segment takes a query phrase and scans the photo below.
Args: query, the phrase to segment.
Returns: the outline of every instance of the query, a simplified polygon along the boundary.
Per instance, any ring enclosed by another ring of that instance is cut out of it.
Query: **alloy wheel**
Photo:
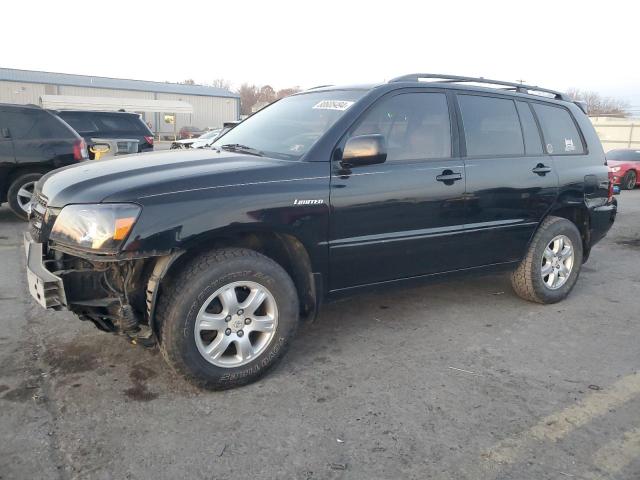
[[[275,299],[267,288],[255,282],[247,281],[241,281],[228,284],[218,289],[204,302],[197,315],[195,323],[195,340],[200,354],[209,362],[219,367],[232,368],[244,365],[258,357],[268,346],[274,337],[278,321],[278,312]]]
[[[554,290],[558,289],[564,285],[569,278],[573,269],[574,263],[574,249],[571,240],[565,235],[558,235],[552,239],[545,249],[543,253],[541,269],[541,276],[543,281],[547,288]]]
[[[24,183],[18,191],[16,196],[18,205],[24,212],[28,212],[28,207],[31,202],[33,196],[35,185],[35,181]]]

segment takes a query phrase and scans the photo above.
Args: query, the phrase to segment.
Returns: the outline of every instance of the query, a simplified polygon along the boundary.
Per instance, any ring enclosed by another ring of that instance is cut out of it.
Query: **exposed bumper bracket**
[[[27,279],[29,290],[33,298],[43,307],[49,309],[59,310],[67,308],[67,301],[63,282],[61,278],[48,271],[44,266],[43,261],[43,244],[34,242],[29,232],[24,233],[24,244],[27,261]]]

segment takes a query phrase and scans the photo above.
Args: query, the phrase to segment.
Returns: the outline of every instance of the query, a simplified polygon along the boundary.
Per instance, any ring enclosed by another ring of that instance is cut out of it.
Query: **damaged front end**
[[[61,209],[48,208],[42,195],[37,195],[32,207],[29,232],[25,233],[25,250],[27,258],[27,274],[30,293],[45,308],[57,310],[71,310],[82,320],[91,320],[99,330],[126,335],[140,343],[149,345],[155,342],[153,315],[160,282],[172,262],[179,256],[180,252],[152,252],[146,255],[135,252],[121,252],[119,248],[127,237],[139,213],[139,207],[132,204],[71,205]]]

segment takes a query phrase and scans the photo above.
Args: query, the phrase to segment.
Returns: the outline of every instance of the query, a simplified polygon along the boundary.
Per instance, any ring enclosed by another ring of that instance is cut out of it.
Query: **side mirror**
[[[378,134],[356,136],[349,139],[346,143],[342,157],[341,163],[346,167],[353,167],[365,165],[378,164],[385,162],[387,155],[385,136]]]

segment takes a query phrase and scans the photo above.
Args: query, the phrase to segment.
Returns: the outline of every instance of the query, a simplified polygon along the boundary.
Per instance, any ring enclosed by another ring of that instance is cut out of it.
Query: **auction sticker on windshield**
[[[333,110],[344,111],[356,102],[351,101],[339,100],[322,100],[312,107],[314,109],[320,109]]]

